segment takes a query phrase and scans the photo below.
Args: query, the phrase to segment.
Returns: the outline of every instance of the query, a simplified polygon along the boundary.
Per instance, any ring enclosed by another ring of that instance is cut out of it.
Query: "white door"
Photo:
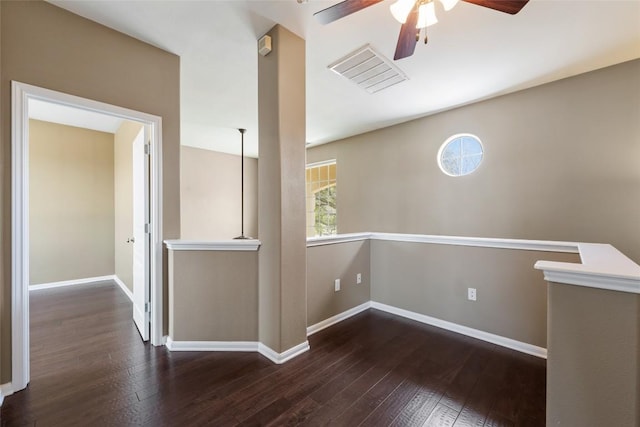
[[[133,145],[133,269],[133,319],[144,341],[149,340],[150,328],[150,308],[149,285],[150,276],[149,265],[150,233],[145,229],[149,221],[149,157],[145,152],[145,146],[148,139],[148,132],[144,126],[135,139]]]

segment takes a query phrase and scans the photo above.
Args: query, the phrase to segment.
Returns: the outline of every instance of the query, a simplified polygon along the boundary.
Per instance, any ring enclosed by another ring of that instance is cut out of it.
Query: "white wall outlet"
[[[362,274],[360,273],[359,272],[356,276],[356,284],[361,284],[362,282]]]
[[[340,291],[341,287],[340,279],[335,279],[334,283],[335,291],[335,292]]]
[[[477,292],[475,288],[468,288],[468,300],[472,301],[476,301],[476,292]]]

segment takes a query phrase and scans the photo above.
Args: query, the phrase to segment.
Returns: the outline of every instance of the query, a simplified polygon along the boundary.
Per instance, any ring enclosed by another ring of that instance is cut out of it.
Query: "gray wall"
[[[569,254],[417,243],[382,241],[373,240],[371,244],[371,300],[541,347],[546,348],[547,333],[546,318],[547,290],[543,275],[532,267],[537,260],[546,260],[579,263],[581,258],[576,254]],[[477,302],[467,300],[468,287],[477,288]]]
[[[29,120],[29,159],[30,249],[30,285],[110,275],[114,273],[114,134],[34,120]]]
[[[311,247],[307,247],[307,326],[311,326],[338,314],[371,300],[370,275],[370,241],[360,241]],[[334,289],[334,279],[341,279],[341,290],[336,293]],[[362,283],[356,285],[356,277],[358,273],[362,274]]]
[[[3,166],[0,185],[1,190],[3,231],[0,235],[0,266],[2,302],[0,322],[1,340],[0,384],[11,380],[11,168],[11,103],[10,90],[11,80],[18,81],[152,114],[162,116],[163,170],[163,237],[169,240],[180,236],[179,164],[179,148],[180,124],[179,94],[180,60],[177,56],[41,1],[20,2],[2,1],[0,27],[2,43],[0,54],[0,83],[3,96],[0,103],[0,162]]]
[[[640,262],[640,122],[640,59],[470,105],[384,129],[309,149],[307,162],[337,158],[338,184],[338,229],[340,233],[368,231],[594,242],[610,243],[635,261]],[[440,145],[451,135],[463,132],[473,133],[481,139],[485,148],[485,158],[479,169],[469,176],[454,178],[444,175],[437,166],[436,157]]]
[[[636,294],[553,283],[549,283],[549,349],[547,367],[547,426],[574,426],[589,427],[612,426],[639,427],[640,420],[640,296]]]
[[[181,146],[181,239],[212,240],[231,239],[241,234],[241,201],[240,197],[241,185],[241,160],[239,156],[185,146]],[[257,223],[258,160],[253,158],[245,158],[244,163],[245,172],[244,191],[244,236],[258,237]]]
[[[169,336],[176,341],[258,341],[258,253],[241,251],[175,251],[169,250],[169,270],[172,274],[169,279],[170,310],[169,315]]]

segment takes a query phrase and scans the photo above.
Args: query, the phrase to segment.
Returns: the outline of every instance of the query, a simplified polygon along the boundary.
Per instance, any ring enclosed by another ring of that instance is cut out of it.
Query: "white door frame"
[[[30,378],[29,343],[29,192],[29,121],[28,102],[30,98],[103,113],[148,125],[151,130],[150,200],[151,222],[150,274],[151,316],[151,343],[155,346],[163,345],[163,267],[162,262],[163,250],[162,241],[162,121],[161,117],[18,82],[12,80],[12,119],[11,123],[12,163],[12,197],[11,201],[12,223],[12,260],[11,264],[12,272],[11,284],[12,288],[12,379],[9,393],[3,390],[4,395],[26,388]]]

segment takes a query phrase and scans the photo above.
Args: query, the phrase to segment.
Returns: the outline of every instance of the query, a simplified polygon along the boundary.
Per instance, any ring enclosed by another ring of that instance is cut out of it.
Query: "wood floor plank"
[[[488,427],[514,427],[515,423],[512,421],[501,416],[502,415],[491,413],[483,426]]]
[[[333,419],[338,417],[345,411],[364,394],[365,394],[388,374],[391,371],[385,367],[375,366],[366,371],[357,379],[323,404],[318,403],[318,407],[313,413],[309,414],[309,420],[305,425],[314,426],[320,426],[329,424]]]
[[[467,397],[460,412],[460,414],[454,425],[456,427],[483,426],[501,388],[503,383],[502,372],[496,364],[501,362],[502,358],[490,357],[478,380]]]
[[[316,418],[310,418],[310,415],[322,406],[314,400],[308,397],[305,398],[296,405],[285,411],[276,418],[266,425],[272,427],[288,426],[309,425]]]
[[[451,427],[455,422],[458,416],[459,412],[447,406],[442,404],[438,404],[432,412],[426,421],[423,425],[423,427]]]
[[[542,360],[375,310],[368,310],[309,337],[311,350],[282,365],[276,365],[257,353],[175,352],[143,343],[131,319],[132,303],[114,283],[105,282],[40,291],[31,293],[31,382],[27,389],[6,398],[0,412],[1,426],[208,426],[264,425],[275,426],[414,426],[500,426],[539,427],[544,425],[545,409],[546,365]]]
[[[463,366],[447,389],[440,402],[456,410],[461,411],[463,406],[487,365],[489,360],[490,352],[477,349],[465,360]]]
[[[423,425],[431,415],[438,405],[438,403],[442,396],[442,391],[437,388],[428,388],[420,387],[414,396],[393,421],[389,426],[404,426]]]
[[[361,425],[364,420],[404,382],[405,378],[397,372],[392,371],[380,381],[338,417],[332,420],[332,425],[337,426],[356,426]]]
[[[420,399],[419,395],[422,390],[429,391],[434,391],[436,397],[435,402],[436,404],[440,398],[444,390],[444,385],[440,383],[435,374],[440,370],[439,366],[434,362],[424,357],[424,355],[432,345],[430,341],[425,341],[422,346],[417,348],[407,361],[395,366],[395,370],[403,376],[404,380],[382,403],[369,414],[362,423],[363,425],[380,426],[388,426],[403,412],[408,405],[412,405],[415,399]]]

